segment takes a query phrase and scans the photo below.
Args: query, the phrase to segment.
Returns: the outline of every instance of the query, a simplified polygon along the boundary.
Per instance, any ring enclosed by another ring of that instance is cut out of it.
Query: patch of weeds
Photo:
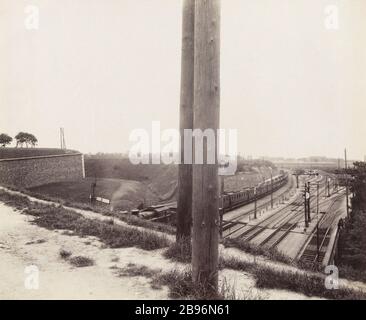
[[[258,256],[258,255],[269,258],[271,260],[287,264],[292,265],[295,263],[291,259],[282,253],[277,250],[276,248],[266,249],[257,245],[252,244],[242,239],[235,239],[227,238],[222,241],[223,245],[228,248],[232,247],[253,255]]]
[[[63,259],[68,259],[72,254],[71,252],[63,249],[61,249],[59,253],[60,257]]]
[[[157,270],[151,269],[145,266],[138,266],[134,264],[128,264],[126,267],[118,269],[117,275],[121,277],[136,277],[143,276],[141,277],[151,278],[153,277],[157,274],[161,272],[161,270]]]
[[[252,271],[255,264],[248,262],[242,260],[235,257],[232,257],[224,258],[220,256],[219,261],[219,269],[221,270],[227,268],[225,269],[230,269],[239,271],[250,272]]]
[[[37,244],[41,244],[46,242],[46,240],[44,239],[37,239],[39,240],[31,241],[24,244],[26,245]]]
[[[190,238],[183,238],[178,241],[177,241],[170,245],[168,249],[164,252],[164,257],[165,257],[174,261],[185,263],[187,263],[191,262],[192,251],[191,240]]]
[[[18,210],[22,210],[28,207],[29,206],[31,202],[30,201],[27,197],[13,194],[10,193],[5,191],[6,190],[0,190],[0,201],[1,201],[7,205],[8,205]]]
[[[44,205],[39,207],[25,209],[25,213],[35,216],[33,223],[50,230],[69,230],[73,231],[75,235],[82,237],[90,236],[94,236],[100,239],[106,246],[113,248],[118,248],[135,246],[147,250],[153,250],[163,248],[168,246],[169,242],[166,237],[150,232],[131,227],[125,227],[117,224],[112,225],[96,219],[89,219],[84,217],[80,214],[62,207]]]
[[[71,258],[70,257],[69,261],[71,264],[77,267],[84,267],[91,266],[95,264],[94,260],[88,257],[80,256],[76,256]]]
[[[338,300],[342,299],[347,300],[362,300],[366,299],[366,293],[359,290],[354,290],[340,286],[337,290],[330,290],[325,287],[325,276],[323,275],[308,274],[303,272],[293,272],[281,270],[277,270],[267,267],[257,267],[253,273],[256,279],[256,284],[258,288],[280,289],[292,291],[304,294],[304,295],[312,297],[312,296],[323,297],[329,299],[334,299]]]
[[[206,288],[202,285],[197,284],[192,281],[192,273],[190,269],[187,269],[183,271],[173,270],[166,273],[159,274],[153,279],[152,283],[155,287],[164,286],[168,286],[170,292],[170,296],[175,299],[187,299],[210,300],[219,300],[224,298],[223,296]]]
[[[220,268],[224,268],[247,272],[253,275],[256,280],[256,285],[258,288],[279,289],[300,293],[310,297],[321,297],[329,299],[342,299],[351,300],[366,299],[366,293],[359,290],[355,290],[344,287],[341,287],[336,290],[328,290],[325,286],[325,275],[309,273],[299,271],[279,270],[269,267],[260,265],[256,263],[247,262],[234,257],[228,258],[220,258]]]

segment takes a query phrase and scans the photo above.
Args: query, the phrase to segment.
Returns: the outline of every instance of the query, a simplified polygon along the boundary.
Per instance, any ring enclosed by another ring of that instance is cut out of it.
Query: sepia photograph
[[[366,0],[0,0],[0,300],[117,300],[124,304],[126,318],[150,316],[165,318],[182,315],[228,317],[233,314],[235,301],[302,300],[366,300],[366,292]]]

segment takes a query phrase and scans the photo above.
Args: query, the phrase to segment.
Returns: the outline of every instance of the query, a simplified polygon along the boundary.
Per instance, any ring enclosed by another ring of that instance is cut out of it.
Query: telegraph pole
[[[218,161],[217,156],[218,142],[213,146],[207,143],[208,139],[203,144],[203,158],[203,164],[193,163],[193,184],[192,205],[193,225],[192,248],[192,279],[195,284],[206,289],[210,293],[217,294],[218,282],[218,265],[219,215],[219,200]],[[214,131],[216,135],[219,124],[220,98],[220,0],[195,0],[194,67],[194,129],[199,129],[203,132],[207,129]],[[207,151],[214,151],[216,164],[208,164]]]
[[[316,214],[317,212],[317,216],[318,218],[319,210],[319,183],[317,183],[317,210]]]
[[[193,153],[193,149],[186,150],[184,143],[184,129],[193,129],[193,108],[194,86],[194,32],[195,0],[184,0],[183,5],[182,40],[181,75],[180,117],[180,157],[181,163],[178,169],[178,195],[177,218],[177,241],[190,237],[191,233],[192,217],[192,165],[184,162],[184,155]]]
[[[317,257],[319,263],[319,253],[320,249],[319,236],[319,183],[317,183],[317,210],[316,215],[317,213],[317,223],[316,227],[317,237]]]
[[[273,210],[273,180],[272,171],[272,167],[271,169],[271,207]]]
[[[324,186],[324,197],[327,197],[327,186],[328,176],[326,176],[326,178]]]
[[[305,182],[304,191],[304,205],[305,221],[305,226],[307,229],[309,225],[308,218],[308,213],[307,215],[308,208],[307,210],[308,205],[308,201],[307,199],[308,197],[307,186]]]
[[[62,150],[65,150],[66,149],[65,136],[64,132],[64,128],[60,128],[60,145]]]
[[[257,190],[255,189],[257,189],[255,186],[254,191],[254,219],[257,219]]]
[[[347,151],[345,148],[344,152],[345,160],[345,167],[346,183],[346,205],[347,219],[349,216],[349,192],[348,187],[349,189],[348,180],[348,176],[347,171],[348,167],[347,162]]]
[[[328,193],[327,191],[327,196],[330,197],[330,177],[328,177],[327,180],[327,187]]]
[[[308,211],[308,222],[311,222],[311,210],[310,195],[310,182],[308,182],[308,203],[307,207]]]

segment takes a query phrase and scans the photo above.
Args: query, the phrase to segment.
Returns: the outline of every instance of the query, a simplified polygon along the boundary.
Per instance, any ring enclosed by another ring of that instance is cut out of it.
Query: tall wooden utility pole
[[[193,164],[193,199],[192,207],[193,221],[192,254],[192,273],[193,281],[213,293],[217,293],[218,281],[218,251],[219,229],[219,187],[217,151],[218,145],[217,140],[214,146],[208,144],[209,139],[205,139],[203,144],[203,164]],[[220,0],[195,0],[195,44],[194,49],[195,53],[194,70],[194,128],[203,131],[207,129],[216,131],[219,127],[220,95]],[[215,164],[208,164],[207,150],[215,151]]]
[[[317,217],[316,234],[317,246],[317,260],[319,264],[319,259],[320,253],[319,248],[320,250],[319,227],[319,183],[317,183],[317,207],[316,211]]]
[[[195,0],[184,0],[183,5],[182,40],[181,85],[180,110],[180,129],[181,143],[180,147],[181,155],[181,164],[179,165],[178,182],[178,196],[177,219],[177,241],[191,236],[192,216],[192,165],[184,162],[184,152],[192,154],[192,150],[185,150],[184,141],[184,129],[193,129],[193,113],[194,91],[194,27],[195,5]]]

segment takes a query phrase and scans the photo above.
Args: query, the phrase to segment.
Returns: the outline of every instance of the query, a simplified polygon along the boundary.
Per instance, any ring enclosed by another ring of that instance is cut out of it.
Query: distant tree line
[[[270,167],[273,169],[277,168],[276,167],[273,163],[267,160],[256,159],[248,160],[240,156],[238,156],[237,159],[237,167],[238,171],[247,172],[252,172],[254,167],[260,168],[261,167]]]
[[[30,147],[34,147],[37,145],[38,141],[36,137],[32,134],[24,132],[19,132],[15,137],[16,143],[16,147],[24,147],[24,144],[27,148]],[[1,134],[0,135],[0,145],[1,147],[5,147],[10,144],[13,140],[13,138],[7,134],[3,133]]]

